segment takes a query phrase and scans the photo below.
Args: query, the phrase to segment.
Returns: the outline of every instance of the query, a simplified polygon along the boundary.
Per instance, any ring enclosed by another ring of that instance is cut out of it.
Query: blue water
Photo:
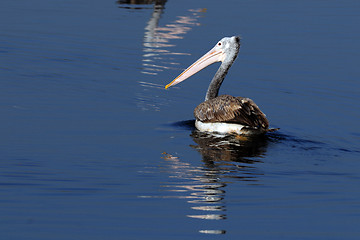
[[[131,4],[127,1],[4,1],[0,3],[0,225],[0,239],[274,239],[360,239],[360,129],[358,125],[360,94],[360,44],[360,4],[356,1],[222,1],[144,1],[140,4]],[[237,35],[242,37],[240,54],[224,82],[220,92],[253,99],[267,115],[271,126],[281,128],[278,132],[254,139],[212,136],[194,130],[193,110],[204,98],[209,81],[219,65],[211,66],[176,87],[165,90],[164,86],[223,37]]]

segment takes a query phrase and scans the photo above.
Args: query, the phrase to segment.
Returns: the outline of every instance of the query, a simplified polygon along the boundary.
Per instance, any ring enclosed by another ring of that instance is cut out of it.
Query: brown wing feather
[[[228,95],[221,95],[221,96],[211,99],[200,104],[195,108],[194,113],[196,119],[202,122],[218,122],[235,123],[247,126],[251,128],[260,128],[267,129],[269,125],[265,115],[253,101],[249,98],[235,97]]]

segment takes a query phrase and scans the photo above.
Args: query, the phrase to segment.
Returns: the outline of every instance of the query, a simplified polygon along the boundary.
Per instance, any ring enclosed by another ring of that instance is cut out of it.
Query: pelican
[[[265,115],[251,99],[240,97],[235,97],[228,95],[224,95],[218,96],[219,90],[224,79],[228,71],[234,62],[238,54],[240,47],[240,36],[224,37],[209,51],[190,66],[177,77],[172,82],[165,86],[166,89],[179,83],[185,80],[199,71],[216,62],[222,62],[209,85],[204,101],[196,107],[194,111],[195,120],[195,125],[198,130],[204,132],[211,132],[223,134],[228,134],[251,135],[262,134],[276,129],[269,129],[269,123]]]

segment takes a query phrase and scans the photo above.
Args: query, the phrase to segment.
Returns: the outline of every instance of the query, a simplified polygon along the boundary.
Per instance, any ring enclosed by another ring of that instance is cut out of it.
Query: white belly
[[[224,123],[220,122],[214,123],[206,123],[196,120],[195,123],[196,128],[200,131],[205,132],[214,132],[222,134],[236,134],[247,135],[260,134],[264,132],[264,131],[259,130],[255,129],[249,129],[245,127],[243,125],[232,123]]]

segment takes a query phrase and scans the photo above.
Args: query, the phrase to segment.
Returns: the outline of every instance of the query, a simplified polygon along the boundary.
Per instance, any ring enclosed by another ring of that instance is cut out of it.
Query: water
[[[300,239],[358,239],[360,235],[360,174],[360,129],[357,122],[360,116],[357,106],[360,101],[359,39],[360,6],[357,1],[302,1],[298,2],[238,1],[215,2],[203,1],[151,1],[147,4],[131,4],[126,1],[6,1],[1,1],[0,68],[1,83],[0,98],[0,216],[0,239]],[[241,50],[221,89],[222,93],[252,98],[268,116],[272,127],[281,127],[280,131],[252,141],[231,137],[222,138],[199,133],[194,129],[192,110],[203,100],[208,83],[218,65],[212,66],[172,89],[165,90],[164,86],[223,37],[237,34],[242,36]]]

